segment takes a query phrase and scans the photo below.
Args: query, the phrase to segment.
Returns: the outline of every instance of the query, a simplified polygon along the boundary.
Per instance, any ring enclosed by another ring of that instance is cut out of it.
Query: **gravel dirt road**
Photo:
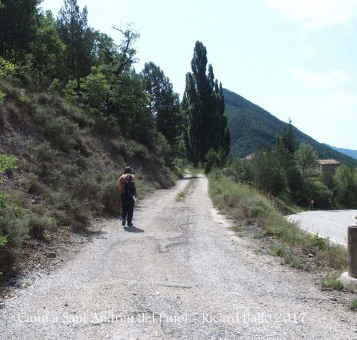
[[[214,211],[207,192],[208,181],[204,176],[198,176],[195,189],[184,201],[176,202],[175,198],[188,181],[180,180],[175,188],[159,191],[150,197],[139,202],[134,214],[134,228],[123,229],[118,219],[108,221],[97,226],[100,231],[75,257],[50,273],[36,273],[28,279],[31,284],[24,288],[17,290],[13,296],[0,305],[0,339],[219,339],[357,339],[357,316],[334,298],[332,293],[323,293],[313,281],[313,274],[296,271],[280,265],[276,258],[258,254],[252,239],[235,237],[229,230],[229,223]]]

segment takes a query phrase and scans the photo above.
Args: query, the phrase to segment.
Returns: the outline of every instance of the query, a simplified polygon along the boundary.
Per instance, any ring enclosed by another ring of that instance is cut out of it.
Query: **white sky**
[[[242,96],[265,109],[281,120],[287,122],[290,118],[295,127],[320,142],[339,147],[357,150],[357,127],[355,119],[357,115],[357,0],[179,0],[76,0],[80,7],[87,6],[89,26],[109,35],[118,43],[122,36],[111,27],[126,27],[126,23],[133,23],[134,27],[141,34],[136,46],[140,60],[136,68],[140,72],[145,62],[151,61],[160,67],[173,84],[175,91],[182,95],[185,87],[185,75],[190,69],[194,46],[198,39],[207,49],[208,62],[212,64],[215,76],[224,87]],[[64,2],[60,0],[44,0],[41,6],[45,10],[50,9],[56,17]]]

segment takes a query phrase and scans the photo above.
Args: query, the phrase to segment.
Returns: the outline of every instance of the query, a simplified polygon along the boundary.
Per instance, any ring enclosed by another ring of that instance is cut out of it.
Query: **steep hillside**
[[[230,130],[231,138],[231,156],[238,156],[243,157],[258,150],[271,148],[275,146],[278,137],[282,135],[287,128],[288,124],[280,120],[265,110],[235,93],[224,88],[225,104],[226,106],[225,113],[228,119],[228,126]],[[357,160],[339,152],[324,144],[318,142],[309,136],[301,132],[297,128],[293,127],[293,131],[297,144],[304,142],[309,143],[317,152],[321,159],[333,158],[350,166],[357,166]]]
[[[167,188],[174,183],[175,177],[163,160],[162,149],[158,146],[148,147],[132,140],[125,140],[113,118],[105,117],[97,111],[85,106],[78,106],[65,101],[59,95],[36,92],[16,86],[10,82],[1,79],[0,89],[6,96],[4,103],[0,105],[0,154],[15,156],[17,160],[15,169],[6,173],[0,180],[0,237],[7,239],[5,245],[0,243],[0,272],[5,273],[17,263],[19,258],[23,258],[30,242],[35,247],[51,243],[62,230],[86,230],[91,217],[110,213],[116,217],[118,213],[118,193],[116,187],[117,180],[126,164],[130,164],[135,171],[139,199],[155,188]],[[30,257],[35,253],[31,249],[26,256]]]

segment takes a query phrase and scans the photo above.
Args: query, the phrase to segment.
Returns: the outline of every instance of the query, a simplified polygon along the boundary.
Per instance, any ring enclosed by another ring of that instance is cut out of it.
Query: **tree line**
[[[229,171],[236,180],[250,185],[261,191],[274,197],[282,202],[291,202],[301,207],[314,209],[349,208],[355,208],[357,205],[357,169],[354,169],[344,164],[339,165],[335,172],[327,171],[320,171],[318,168],[318,155],[311,145],[304,142],[297,145],[293,132],[290,120],[287,130],[277,140],[275,147],[269,150],[262,151],[258,151],[247,158],[237,158],[231,161],[228,167]]]
[[[218,154],[222,162],[228,156],[230,139],[224,109],[224,98],[222,92],[222,86],[214,77],[212,64],[207,67],[207,53],[202,43],[197,42],[194,48],[194,56],[191,63],[192,72],[186,74],[186,88],[182,103],[169,79],[153,61],[147,62],[141,72],[136,72],[134,66],[137,62],[135,44],[140,35],[129,25],[124,28],[112,28],[121,33],[122,39],[118,44],[108,35],[95,29],[88,24],[88,11],[86,7],[82,9],[77,5],[77,0],[65,0],[56,18],[51,11],[42,11],[40,7],[42,0],[0,0],[0,76],[19,80],[24,84],[35,89],[47,89],[52,92],[56,92],[75,102],[88,106],[117,126],[123,136],[137,141],[153,149],[158,145],[164,145],[165,156],[169,161],[178,156],[187,157],[195,166],[206,161],[207,152]],[[0,96],[1,101],[6,100],[3,93]]]

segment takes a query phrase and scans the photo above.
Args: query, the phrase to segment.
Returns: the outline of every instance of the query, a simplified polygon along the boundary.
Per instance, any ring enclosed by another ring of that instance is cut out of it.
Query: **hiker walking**
[[[132,169],[128,166],[126,166],[123,173],[119,179],[118,183],[118,187],[121,194],[122,218],[122,225],[125,226],[126,222],[129,227],[133,225],[132,222],[134,206],[136,199],[136,195],[135,178]]]

